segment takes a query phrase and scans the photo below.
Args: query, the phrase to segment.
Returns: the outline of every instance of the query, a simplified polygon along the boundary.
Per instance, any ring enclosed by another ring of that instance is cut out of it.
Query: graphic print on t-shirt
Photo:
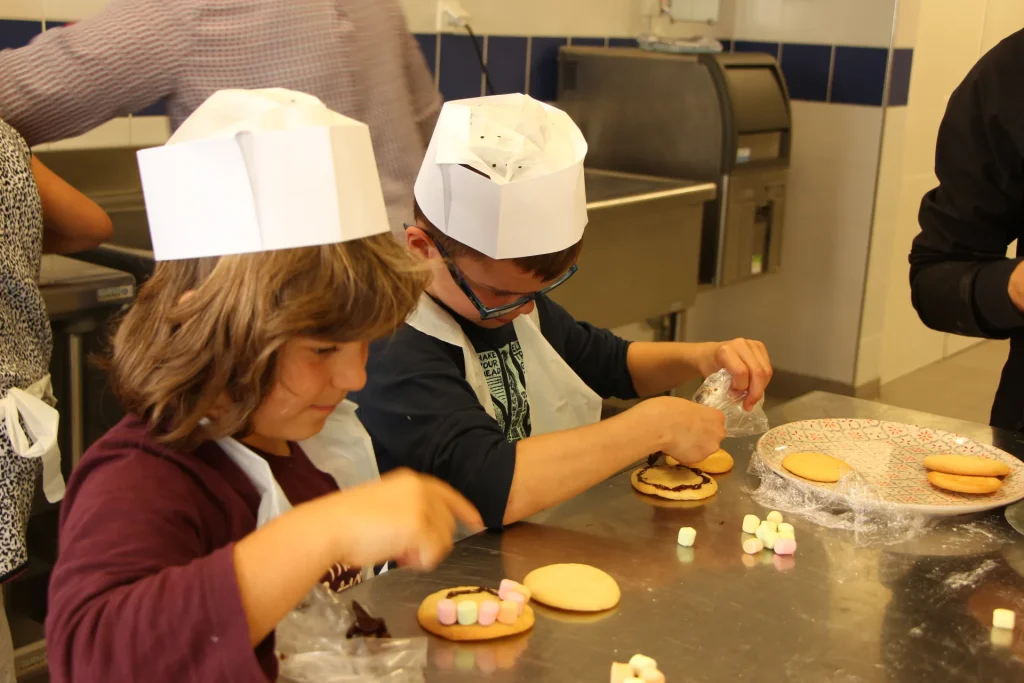
[[[517,339],[498,349],[477,352],[491,396],[496,418],[508,441],[513,443],[530,435],[530,419],[526,388],[525,369],[521,347]]]

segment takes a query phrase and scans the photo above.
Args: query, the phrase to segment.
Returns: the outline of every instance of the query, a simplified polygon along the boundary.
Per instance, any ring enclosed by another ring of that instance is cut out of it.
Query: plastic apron
[[[315,467],[334,478],[340,490],[380,478],[370,437],[356,415],[357,404],[347,400],[338,406],[328,418],[323,429],[316,436],[298,443]],[[260,503],[257,520],[258,527],[291,510],[292,506],[274,477],[267,461],[236,439],[225,437],[215,442],[247,476],[260,495]],[[373,576],[373,567],[365,567],[362,571],[364,581]]]
[[[11,388],[0,401],[0,411],[12,449],[20,457],[41,459],[43,475],[43,491],[48,501],[52,503],[60,501],[64,497],[65,485],[61,470],[61,462],[58,438],[59,412],[47,402],[56,402],[53,396],[50,375],[47,375],[26,389]]]
[[[571,368],[544,337],[540,329],[539,316],[535,308],[529,315],[521,315],[512,322],[521,347],[527,380],[526,388],[533,436],[576,428],[597,423],[601,418],[602,400]],[[425,293],[414,312],[407,321],[412,327],[430,336],[462,349],[467,382],[488,414],[495,418],[494,407],[479,358],[470,341],[454,318]]]

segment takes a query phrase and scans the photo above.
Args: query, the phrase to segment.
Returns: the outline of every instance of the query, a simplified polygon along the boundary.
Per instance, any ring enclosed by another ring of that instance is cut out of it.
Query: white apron
[[[539,324],[539,316],[535,308],[529,315],[521,315],[513,320],[513,325],[522,351],[526,377],[526,389],[531,421],[531,435],[534,436],[596,424],[601,418],[602,400],[572,369],[543,336]],[[481,404],[491,417],[495,417],[494,407],[479,358],[470,341],[453,317],[425,293],[407,322],[418,331],[462,349],[467,380]]]
[[[44,495],[51,504],[64,498],[65,484],[62,474],[58,436],[59,412],[43,399],[55,402],[49,374],[24,390],[13,386],[0,401],[0,411],[12,449],[18,456],[26,458],[38,458],[42,463]]]
[[[298,444],[316,468],[333,477],[340,490],[380,478],[370,437],[356,416],[357,404],[347,400],[338,406],[328,418],[322,432]],[[274,477],[267,461],[236,439],[226,437],[216,440],[217,444],[247,476],[261,496],[257,522],[258,527],[291,510],[292,506]],[[362,571],[364,580],[373,576],[373,567],[364,567]]]

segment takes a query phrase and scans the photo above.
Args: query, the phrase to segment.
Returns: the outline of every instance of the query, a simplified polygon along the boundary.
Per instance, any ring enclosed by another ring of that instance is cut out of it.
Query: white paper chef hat
[[[505,259],[551,253],[570,247],[581,239],[587,222],[583,161],[588,147],[582,133],[565,112],[521,94],[516,94],[457,100],[444,104],[415,185],[415,198],[425,217],[445,235],[494,259]]]
[[[137,152],[155,260],[169,260],[283,249],[341,242],[389,232],[389,225],[367,125],[331,111],[314,96],[282,89],[224,90],[214,93],[180,127],[164,146]]]

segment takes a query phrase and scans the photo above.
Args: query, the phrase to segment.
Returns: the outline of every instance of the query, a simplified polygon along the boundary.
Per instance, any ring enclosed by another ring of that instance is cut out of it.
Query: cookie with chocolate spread
[[[710,497],[717,492],[718,486],[713,478],[701,471],[683,466],[644,466],[633,471],[631,478],[632,486],[638,491],[645,494],[673,500],[699,500]]]
[[[518,634],[529,630],[533,627],[535,619],[533,610],[529,604],[524,607],[522,613],[513,624],[505,624],[498,622],[485,626],[479,624],[463,625],[458,624],[448,625],[441,624],[438,618],[438,604],[441,600],[450,599],[458,603],[467,600],[472,600],[480,604],[488,600],[498,600],[497,590],[475,586],[463,586],[436,591],[423,600],[417,612],[417,619],[421,627],[433,634],[450,641],[478,641],[496,639]]]

